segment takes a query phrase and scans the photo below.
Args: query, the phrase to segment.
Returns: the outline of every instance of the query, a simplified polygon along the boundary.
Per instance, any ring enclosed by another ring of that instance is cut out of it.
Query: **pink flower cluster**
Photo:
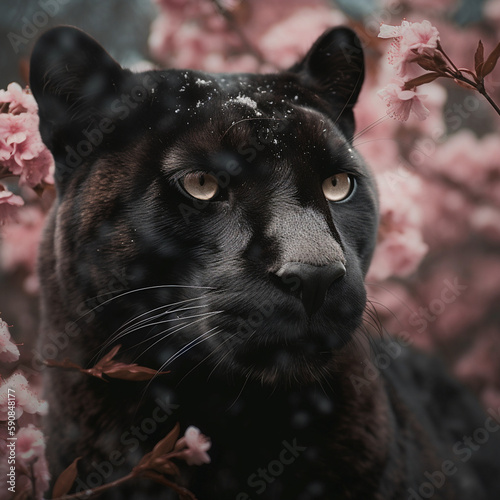
[[[51,182],[50,177],[54,164],[52,155],[43,143],[39,133],[39,120],[36,101],[27,89],[23,89],[16,83],[11,83],[6,90],[0,90],[0,178],[15,176],[19,177],[19,186],[35,187],[44,181]],[[4,186],[0,185],[0,223],[9,218],[15,213],[15,209],[23,204],[22,198],[9,192]]]
[[[42,500],[44,492],[48,490],[50,477],[48,465],[45,455],[45,440],[43,434],[32,422],[37,422],[39,416],[47,413],[47,403],[39,398],[37,394],[38,390],[30,386],[29,382],[21,371],[17,370],[6,379],[1,381],[0,390],[0,441],[4,441],[0,450],[0,473],[4,478],[8,471],[7,458],[8,448],[6,444],[7,430],[5,423],[9,417],[8,413],[10,397],[15,396],[14,400],[16,439],[16,498],[26,498],[34,492],[33,500]],[[6,323],[0,320],[0,361],[5,362],[17,361],[19,357],[19,351],[16,345],[12,343]]]
[[[19,469],[17,486],[18,491],[35,492],[35,496],[34,500],[42,500],[49,487],[50,476],[48,464],[45,454],[45,439],[41,430],[37,429],[32,423],[27,426],[20,429],[16,435],[17,465]]]
[[[34,389],[30,387],[28,381],[21,371],[16,371],[0,385],[0,420],[5,421],[7,417],[8,388],[14,390],[16,395],[16,407],[15,405],[16,419],[19,420],[25,412],[32,415],[37,414],[42,415],[46,414],[48,407],[47,402],[40,399]]]
[[[377,94],[387,103],[387,113],[392,117],[401,121],[406,121],[412,111],[419,120],[423,120],[429,115],[429,111],[422,102],[424,95],[419,95],[414,88],[407,88],[402,78],[408,81],[417,77],[422,74],[422,69],[416,64],[412,64],[423,56],[432,59],[438,46],[439,38],[439,32],[428,20],[418,23],[411,23],[404,20],[400,26],[381,25],[379,38],[392,38],[391,48],[389,52],[389,62],[396,67],[397,74],[400,78],[397,83],[391,83]]]
[[[8,363],[13,362],[18,360],[20,355],[18,347],[12,342],[10,333],[8,327],[7,323],[0,318],[0,362],[4,363]]]
[[[418,56],[425,54],[432,57],[439,41],[439,31],[429,21],[425,20],[420,23],[411,23],[403,20],[400,26],[381,25],[379,36],[381,38],[391,38],[393,39],[389,53],[389,62],[395,66],[399,77],[409,79],[414,78],[421,73],[416,66],[409,63],[415,62]]]
[[[417,94],[416,90],[407,90],[400,84],[390,83],[377,94],[386,102],[387,108],[387,114],[393,118],[401,121],[405,121],[409,118],[410,112],[413,112],[419,120],[424,120],[429,115],[429,111],[422,102],[422,98],[427,96]]]

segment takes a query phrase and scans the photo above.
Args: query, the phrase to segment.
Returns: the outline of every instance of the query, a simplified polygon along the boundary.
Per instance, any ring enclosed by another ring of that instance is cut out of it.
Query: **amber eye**
[[[187,174],[181,181],[184,188],[188,194],[197,199],[202,200],[209,200],[215,197],[219,190],[218,182],[215,177],[209,174],[201,172]]]
[[[349,174],[345,173],[341,173],[330,177],[325,180],[322,185],[323,192],[326,198],[331,201],[338,202],[346,199],[351,193],[353,189],[354,185],[354,181]]]

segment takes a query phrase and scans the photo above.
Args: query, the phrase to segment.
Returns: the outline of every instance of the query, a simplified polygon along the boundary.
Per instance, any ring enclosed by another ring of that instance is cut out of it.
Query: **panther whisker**
[[[353,144],[354,147],[359,150],[360,148],[360,146],[374,142],[389,141],[393,141],[395,140],[388,137],[387,138],[383,138],[369,139],[365,141],[359,143]]]
[[[182,317],[167,319],[166,320],[149,323],[147,321],[155,318],[149,318],[140,322],[143,324],[138,325],[134,325],[122,332],[117,333],[107,340],[96,356],[100,356],[106,348],[115,343],[119,340],[139,330],[156,326],[161,324],[189,319],[202,316],[206,314],[210,315],[212,312],[204,313],[198,315],[194,315]],[[183,308],[178,310],[186,311],[203,307],[207,306],[194,306],[190,308]],[[176,311],[167,311],[163,313],[156,316],[156,317],[160,317],[168,313],[178,312]],[[155,337],[151,337],[137,344],[137,345],[148,340]]]
[[[169,329],[163,331],[156,334],[152,337],[144,340],[135,345],[139,345],[161,335],[162,337],[155,342],[149,346],[143,351],[139,357],[143,356],[146,352],[160,342],[174,334],[203,320],[210,316],[216,315],[221,313],[223,311],[214,311],[216,312],[207,313],[207,315],[200,318],[192,322],[180,326],[172,327]],[[172,328],[176,328],[165,336],[164,334]]]
[[[248,376],[247,376],[241,388],[241,389],[232,404],[228,407],[227,408],[228,411],[233,407],[241,396],[248,382],[250,377]]]
[[[210,372],[207,377],[207,381],[210,380],[210,379],[218,367],[225,359],[228,355],[232,354],[232,350],[228,350],[219,360],[215,365]]]
[[[200,344],[200,343],[204,342],[215,335],[219,334],[222,331],[217,327],[213,327],[213,328],[202,334],[198,337],[187,344],[182,348],[174,355],[171,356],[162,366],[162,370],[168,366],[169,364],[173,362],[193,348]],[[214,333],[206,337],[207,334],[214,331],[216,330]]]
[[[385,121],[390,118],[389,117],[388,115],[384,115],[376,120],[366,127],[355,134],[352,139],[353,145],[356,140],[364,134],[371,130],[373,128],[379,125],[384,121]]]
[[[238,332],[236,332],[229,337],[227,338],[223,341],[212,351],[199,362],[185,374],[179,382],[179,386],[181,384],[184,379],[203,363],[208,360],[211,356],[215,355],[224,345],[227,342],[231,340],[234,336],[238,334]],[[226,356],[232,351],[227,351],[225,355]]]
[[[107,304],[112,301],[130,294],[145,291],[163,288],[182,288],[205,289],[209,290],[215,287],[209,287],[189,285],[155,285],[153,286],[144,287],[132,290],[129,290],[111,298],[101,303],[89,310],[84,314],[79,317],[76,321],[78,321],[82,319],[89,314],[102,306]],[[108,294],[100,294],[93,298],[95,299],[106,295]]]
[[[169,304],[165,304],[157,307],[151,310],[149,310],[139,315],[132,318],[118,328],[113,334],[117,333],[121,329],[126,327],[140,318],[144,316],[152,313],[157,311],[161,309],[166,309],[175,306],[202,299],[206,297],[206,295],[202,295],[201,297],[191,298]],[[155,319],[166,313],[171,312],[171,313],[179,311],[177,310],[170,311],[168,310],[147,319]]]
[[[159,374],[160,372],[164,371],[168,364],[174,361],[194,347],[217,334],[221,332],[217,327],[213,327],[213,328],[202,334],[188,343],[179,350],[160,366],[156,373],[149,382],[147,388],[154,380]],[[204,337],[208,334],[214,331],[216,331],[207,337]]]
[[[152,318],[147,318],[139,322],[138,324],[129,326],[130,327],[124,330],[125,331],[119,332],[117,338],[121,338],[143,328],[150,327],[166,323],[178,321],[185,319],[190,319],[201,315],[186,316],[171,318],[159,321],[149,323],[149,321],[159,318],[168,314],[176,313],[182,311],[189,311],[202,308],[208,307],[208,304],[203,304],[205,305],[195,306],[164,311],[163,313],[159,314]]]
[[[415,311],[400,297],[392,290],[380,283],[369,282],[365,282],[365,285],[370,286],[377,287],[381,288],[388,293],[398,300],[409,312],[414,313]]]
[[[368,299],[365,309],[363,319],[365,321],[380,335],[380,339],[384,337],[384,330],[378,312],[375,307],[372,305]]]

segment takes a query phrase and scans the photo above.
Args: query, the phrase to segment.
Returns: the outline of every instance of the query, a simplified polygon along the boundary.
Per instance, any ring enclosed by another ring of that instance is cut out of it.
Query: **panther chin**
[[[220,373],[242,376],[248,379],[258,381],[263,385],[275,387],[279,386],[290,387],[321,382],[339,371],[339,363],[345,356],[351,344],[356,341],[358,329],[362,321],[361,315],[347,322],[343,321],[341,327],[318,313],[318,318],[310,318],[298,327],[294,327],[292,336],[290,326],[281,332],[273,331],[274,335],[269,335],[269,329],[255,330],[253,334],[226,348],[231,351],[231,355],[221,359],[231,359],[227,363],[222,361],[215,369]]]
[[[312,343],[296,343],[292,345],[275,345],[264,348],[248,349],[247,351],[235,354],[230,370],[237,370],[239,374],[253,380],[258,381],[264,386],[277,387],[290,387],[314,384],[332,378],[332,374],[338,371],[339,360],[343,354],[344,350],[348,348],[349,342],[338,349],[333,350],[323,349]]]

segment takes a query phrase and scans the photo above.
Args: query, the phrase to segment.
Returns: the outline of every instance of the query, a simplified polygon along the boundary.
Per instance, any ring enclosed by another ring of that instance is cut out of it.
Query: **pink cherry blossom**
[[[6,363],[16,361],[18,360],[20,355],[18,347],[12,342],[10,334],[7,323],[0,318],[0,362]]]
[[[7,90],[0,89],[0,104],[9,103],[9,113],[16,115],[23,113],[36,113],[38,109],[36,102],[32,94],[22,89],[22,88],[18,83],[14,82],[8,85]]]
[[[47,402],[41,400],[30,386],[25,376],[20,371],[16,371],[8,378],[4,382],[0,387],[0,420],[7,420],[7,411],[8,389],[14,389],[16,398],[16,419],[20,418],[24,412],[31,414],[38,414],[42,415],[46,414],[48,407]]]
[[[17,450],[18,456],[25,461],[29,461],[36,457],[41,455],[45,450],[45,446],[44,437],[41,431],[37,429],[30,423],[28,426],[20,429],[17,436],[18,437]]]
[[[24,205],[24,200],[19,196],[12,193],[5,188],[0,183],[0,225],[6,221],[12,218],[16,213],[18,207]]]
[[[0,90],[0,103],[3,107],[8,105],[8,110],[0,113],[0,165],[9,172],[19,177],[20,185],[26,185],[33,187],[40,184],[43,180],[47,181],[54,166],[53,157],[40,138],[38,110],[36,102],[28,90],[23,90],[17,83],[11,83],[6,90]]]
[[[417,56],[425,52],[431,55],[436,48],[439,40],[439,31],[428,21],[426,20],[420,23],[411,23],[403,20],[401,26],[393,26],[382,24],[380,28],[380,32],[378,36],[381,38],[393,38],[389,55],[389,63],[396,65],[398,76],[403,77],[415,77],[417,75],[410,71],[410,67],[409,63],[413,62]]]
[[[178,456],[186,461],[188,465],[200,465],[211,462],[210,456],[206,452],[210,449],[211,445],[210,439],[203,435],[197,427],[193,426],[189,426],[186,431],[184,436],[176,442],[175,450],[181,450]],[[187,449],[182,450],[183,447],[187,447]]]
[[[378,92],[379,97],[383,99],[386,103],[388,115],[401,121],[405,121],[409,118],[410,112],[413,112],[419,120],[423,120],[429,115],[429,111],[424,105],[422,101],[423,95],[419,95],[415,90],[406,90],[394,83],[390,83],[385,88]]]
[[[30,474],[33,470],[33,478],[36,500],[43,500],[43,493],[49,488],[50,475],[47,460],[45,456],[45,439],[42,432],[30,423],[28,426],[20,429],[17,434],[16,449],[18,462],[19,466]],[[22,478],[25,484],[27,478]]]

